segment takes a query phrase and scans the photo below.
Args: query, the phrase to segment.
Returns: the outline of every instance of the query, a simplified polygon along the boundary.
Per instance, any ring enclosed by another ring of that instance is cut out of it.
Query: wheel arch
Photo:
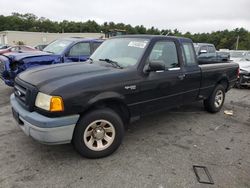
[[[229,80],[227,76],[225,75],[223,76],[218,80],[216,85],[220,85],[219,84],[223,86],[224,87],[226,92],[228,91],[229,87]]]
[[[88,103],[87,108],[79,115],[83,115],[87,113],[96,109],[107,108],[109,108],[113,110],[120,116],[123,121],[124,124],[128,124],[130,120],[130,112],[128,107],[125,102],[124,96],[114,92],[106,92],[104,93],[98,94],[98,95],[88,101]]]

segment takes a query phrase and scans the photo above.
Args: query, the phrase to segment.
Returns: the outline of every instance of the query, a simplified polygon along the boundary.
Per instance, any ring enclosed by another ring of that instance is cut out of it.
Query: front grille
[[[17,78],[15,80],[14,89],[14,93],[17,100],[23,107],[29,111],[33,111],[34,107],[35,99],[36,96],[38,91],[37,90],[35,87]]]
[[[3,79],[3,76],[2,76],[5,69],[4,62],[0,61],[0,78]]]
[[[14,89],[14,90],[16,97],[17,97],[24,103],[26,103],[26,97],[27,91],[26,93],[27,90],[28,89],[19,85],[15,84]]]

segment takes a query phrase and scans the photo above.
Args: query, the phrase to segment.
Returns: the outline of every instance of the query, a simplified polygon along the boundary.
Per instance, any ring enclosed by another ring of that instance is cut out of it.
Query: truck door
[[[185,90],[185,92],[183,92],[183,103],[189,103],[193,101],[197,100],[198,95],[202,77],[201,76],[201,72],[200,67],[199,67],[195,57],[195,53],[193,48],[193,44],[190,42],[183,42],[182,44],[183,62],[184,62],[183,69],[183,75],[185,75],[182,81],[183,86]]]
[[[86,61],[89,57],[91,53],[90,44],[89,42],[81,42],[76,44],[69,50],[69,51],[65,56],[64,62],[81,62]]]
[[[170,108],[182,104],[182,98],[184,85],[183,82],[183,73],[178,60],[177,50],[175,42],[167,40],[161,40],[156,42],[153,47],[150,53],[148,58],[147,58],[145,67],[148,67],[149,62],[158,61],[162,61],[165,65],[165,71],[150,71],[147,76],[143,79],[140,89],[140,93],[143,100],[140,104],[141,113],[150,113],[150,112],[166,108]]]

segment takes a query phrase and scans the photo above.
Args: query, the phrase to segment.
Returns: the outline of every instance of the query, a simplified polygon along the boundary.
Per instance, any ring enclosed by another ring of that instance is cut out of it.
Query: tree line
[[[195,33],[193,34],[189,32],[183,33],[174,28],[174,30],[168,29],[160,29],[153,27],[147,28],[142,25],[132,26],[129,24],[109,22],[104,22],[103,24],[99,24],[93,20],[89,20],[85,22],[81,22],[69,21],[65,20],[60,22],[50,20],[46,18],[42,17],[38,18],[36,15],[29,13],[23,14],[17,13],[13,13],[9,16],[0,15],[0,31],[10,30],[15,31],[47,32],[62,33],[66,32],[71,33],[100,32],[106,33],[111,29],[117,29],[126,30],[126,34],[150,34],[159,35],[178,36],[191,38],[195,42],[200,42],[213,43],[217,49],[236,49],[236,44],[237,38],[239,38],[238,49],[241,50],[250,50],[250,32],[243,28],[237,28],[233,30],[229,30],[217,31],[209,33]]]

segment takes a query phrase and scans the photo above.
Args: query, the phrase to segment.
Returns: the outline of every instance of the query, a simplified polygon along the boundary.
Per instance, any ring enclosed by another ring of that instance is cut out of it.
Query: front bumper
[[[50,118],[42,115],[36,112],[30,112],[26,110],[19,104],[15,98],[14,94],[12,94],[10,98],[11,106],[12,104],[13,115],[17,122],[18,122],[18,126],[22,129],[25,134],[42,143],[47,144],[60,144],[69,143],[71,142],[75,126],[80,116],[81,115],[74,115],[62,117]]]

